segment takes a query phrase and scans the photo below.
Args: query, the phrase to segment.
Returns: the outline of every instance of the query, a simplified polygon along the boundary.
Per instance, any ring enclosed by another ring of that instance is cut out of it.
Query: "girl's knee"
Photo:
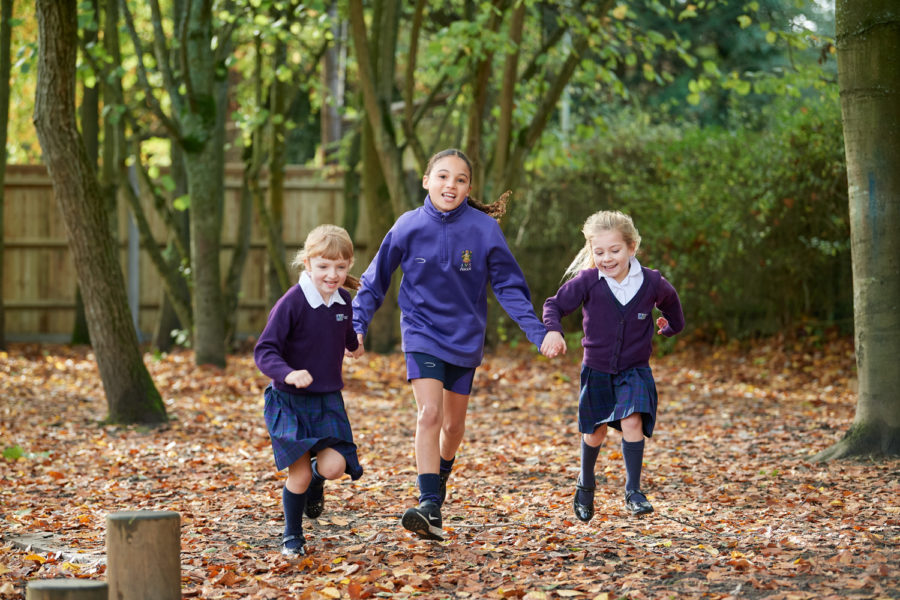
[[[606,424],[594,430],[592,433],[584,433],[583,438],[584,442],[589,445],[595,447],[603,443],[605,439],[607,431]]]
[[[346,469],[346,461],[342,455],[337,451],[327,452],[323,452],[317,459],[317,472],[323,477],[330,480],[339,478],[343,475]]]
[[[621,420],[621,426],[623,434],[633,436],[639,435],[643,436],[642,418],[640,413],[635,413]]]
[[[442,426],[441,419],[442,415],[440,410],[436,407],[427,405],[418,410],[417,423],[420,428],[431,429],[439,428]]]
[[[445,436],[453,438],[462,437],[465,432],[465,420],[449,422],[446,419],[442,425],[442,429]]]

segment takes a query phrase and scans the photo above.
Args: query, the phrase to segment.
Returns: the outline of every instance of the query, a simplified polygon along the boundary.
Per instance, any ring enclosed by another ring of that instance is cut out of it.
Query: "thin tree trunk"
[[[163,422],[166,418],[165,408],[142,359],[125,292],[125,283],[117,258],[99,185],[76,125],[75,112],[75,70],[77,50],[77,10],[75,0],[37,0],[36,5],[39,34],[38,78],[34,121],[58,202],[66,226],[68,241],[84,296],[90,332],[112,422]]]
[[[0,349],[6,349],[5,329],[4,294],[3,286],[4,242],[4,234],[5,177],[7,160],[6,147],[8,136],[8,125],[10,90],[11,56],[11,27],[10,23],[13,15],[13,0],[0,0]]]
[[[900,371],[895,367],[900,351],[900,310],[896,307],[900,293],[900,191],[900,60],[900,14],[896,9],[896,0],[837,0],[836,5],[836,31],[838,67],[849,191],[854,300],[854,317],[859,393],[854,422],[842,440],[815,457],[820,460],[866,455],[893,456],[900,454]]]
[[[196,365],[208,364],[225,367],[225,321],[220,259],[222,216],[220,186],[224,177],[223,164],[214,133],[217,120],[217,102],[214,76],[216,67],[210,42],[212,38],[211,7],[207,2],[190,3],[184,38],[186,105],[181,120],[182,138],[191,202],[191,257],[193,284],[194,347]]]
[[[89,159],[96,168],[99,151],[99,112],[100,90],[99,81],[92,86],[84,85],[80,109],[81,123],[81,130]],[[75,298],[75,311],[73,329],[70,341],[73,345],[84,344],[90,344],[90,339],[80,287],[76,283]],[[95,22],[93,28],[83,28],[83,35],[86,46],[96,43],[98,39],[99,22]],[[99,19],[99,9],[97,0],[92,0],[91,4],[94,14]]]

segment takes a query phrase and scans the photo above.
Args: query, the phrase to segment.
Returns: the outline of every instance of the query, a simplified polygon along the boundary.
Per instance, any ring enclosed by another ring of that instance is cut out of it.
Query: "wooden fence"
[[[6,319],[6,338],[11,341],[68,341],[73,327],[77,278],[68,245],[65,228],[53,192],[50,180],[43,165],[8,165],[5,186],[3,300]],[[344,207],[341,179],[327,178],[322,171],[288,166],[285,179],[284,239],[289,259],[302,244],[308,232],[321,223],[342,223]],[[257,335],[264,325],[270,306],[265,294],[266,254],[264,239],[254,218],[250,253],[244,271],[239,305],[238,336]],[[138,299],[131,304],[138,307],[137,322],[143,339],[148,339],[155,326],[163,294],[160,279],[149,259],[140,252],[137,265]],[[234,247],[241,185],[242,165],[236,164],[227,166],[221,255],[224,274]],[[127,281],[129,275],[128,245],[130,210],[121,201],[118,222],[121,264]],[[149,198],[145,198],[145,207],[158,243],[165,244],[164,228],[153,210]],[[354,273],[365,267],[369,258],[358,252]],[[367,245],[350,232],[362,251]],[[364,213],[359,222],[365,223]]]

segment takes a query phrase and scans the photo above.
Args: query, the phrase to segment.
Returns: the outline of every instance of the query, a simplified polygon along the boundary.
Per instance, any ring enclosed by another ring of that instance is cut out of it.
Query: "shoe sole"
[[[629,508],[629,513],[630,511],[633,516],[641,516],[647,514],[653,513],[655,509],[651,508],[643,510],[633,510]]]
[[[413,509],[409,509],[404,514],[401,520],[402,527],[424,539],[439,541],[444,541],[442,529],[432,526],[425,517]]]

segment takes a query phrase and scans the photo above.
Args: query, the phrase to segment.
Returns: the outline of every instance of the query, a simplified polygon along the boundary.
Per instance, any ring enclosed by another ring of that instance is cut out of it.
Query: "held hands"
[[[298,388],[306,388],[313,382],[313,378],[307,370],[296,370],[291,372],[283,379],[286,384],[292,385]]]
[[[565,354],[567,350],[566,344],[563,335],[556,331],[549,331],[545,336],[540,348],[541,353],[548,358],[553,358],[561,354]]]
[[[668,320],[661,316],[656,320],[656,324],[659,330],[657,332],[658,335],[662,334],[662,330],[668,326]]]
[[[358,346],[356,350],[352,351],[345,349],[345,357],[354,359],[358,358],[364,354],[365,350],[363,342],[363,334],[357,334],[358,342]]]

